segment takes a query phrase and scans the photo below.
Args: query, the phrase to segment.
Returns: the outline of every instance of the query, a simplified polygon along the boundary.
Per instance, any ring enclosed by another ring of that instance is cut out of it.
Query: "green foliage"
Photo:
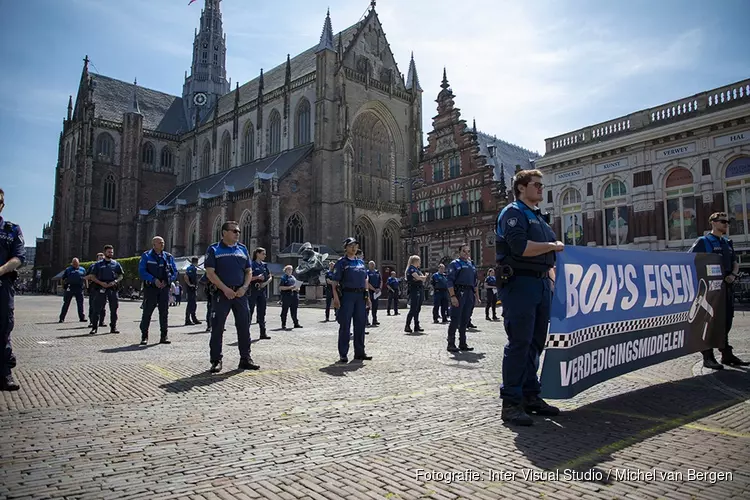
[[[120,264],[123,269],[124,274],[124,278],[130,281],[135,280],[139,280],[138,268],[140,260],[140,257],[126,257],[128,258],[114,259]],[[95,261],[89,261],[87,262],[82,262],[79,264],[87,270],[88,270],[91,265],[95,263]]]

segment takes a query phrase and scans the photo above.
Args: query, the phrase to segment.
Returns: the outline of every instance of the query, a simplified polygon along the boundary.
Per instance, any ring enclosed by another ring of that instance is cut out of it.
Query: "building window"
[[[206,51],[205,50],[202,54],[202,62],[206,63],[207,61],[208,56],[208,52]]]
[[[433,164],[433,181],[435,182],[439,182],[443,180],[444,178],[444,167],[442,163],[443,162],[437,162]]]
[[[429,201],[427,200],[421,200],[423,201],[419,201],[418,207],[419,217],[419,222],[427,222],[427,215],[429,208]]]
[[[173,169],[173,157],[171,149],[166,146],[161,150],[160,167],[161,172],[172,173]]]
[[[97,139],[96,148],[97,159],[101,161],[111,162],[113,158],[114,148],[114,141],[111,135],[105,132],[99,135]]]
[[[212,230],[212,237],[213,237],[212,241],[217,242],[222,241],[223,237],[221,228],[223,223],[220,217],[216,217]]]
[[[222,139],[220,155],[220,160],[219,167],[221,171],[228,170],[231,166],[231,139],[228,132],[225,132]]]
[[[352,128],[352,140],[355,153],[355,182],[359,183],[364,179],[364,189],[358,193],[361,198],[371,201],[391,202],[391,189],[386,189],[384,194],[382,187],[379,194],[377,187],[382,186],[391,186],[392,180],[390,174],[392,168],[391,155],[392,148],[390,134],[384,124],[374,113],[366,112],[358,116]]]
[[[186,250],[186,254],[194,254],[196,251],[195,247],[197,242],[197,224],[194,220],[190,227],[188,234],[188,247]]]
[[[370,251],[367,247],[368,238],[366,229],[360,223],[356,223],[354,229],[354,237],[359,243],[359,247],[364,253]]]
[[[726,186],[726,192],[725,190],[727,212],[730,220],[729,229],[729,235],[744,235],[748,234],[748,216],[750,213],[750,157],[742,157],[734,160],[727,167],[725,172]]]
[[[481,189],[476,189],[468,192],[469,198],[469,212],[472,214],[478,213],[482,211]]]
[[[248,121],[245,127],[243,137],[243,146],[242,159],[243,163],[248,163],[254,160],[254,131],[252,123]]]
[[[383,234],[383,261],[394,261],[395,251],[395,242],[394,231],[390,228],[386,228]]]
[[[205,141],[202,153],[200,164],[200,172],[199,177],[206,177],[210,174],[211,151],[211,146],[209,142]]]
[[[116,207],[116,183],[114,175],[110,173],[105,179],[103,186],[103,208],[108,209],[114,210]]]
[[[281,150],[281,117],[277,110],[274,110],[271,114],[269,121],[269,137],[268,141],[269,147],[269,155],[278,154]]]
[[[250,248],[250,243],[252,235],[252,220],[251,216],[249,212],[245,212],[242,219],[240,226],[241,234],[241,241],[251,252],[255,250]]]
[[[142,152],[142,162],[145,166],[147,170],[152,170],[154,163],[154,149],[153,145],[149,142],[148,142],[143,145]]]
[[[214,64],[218,64],[218,54],[214,53]]]
[[[604,211],[604,224],[605,246],[619,246],[627,243],[628,235],[628,211],[626,199],[627,190],[623,182],[615,180],[609,183],[605,188],[603,197]]]
[[[295,147],[301,145],[306,144],[310,142],[310,117],[311,113],[309,101],[303,98],[297,108],[295,123],[295,139],[294,143]]]
[[[565,245],[584,245],[583,235],[582,210],[582,200],[581,193],[575,189],[569,189],[562,195],[562,211],[563,237]]]
[[[681,167],[672,171],[665,180],[665,203],[667,227],[667,238],[671,241],[694,240],[697,236],[697,221],[692,173],[688,170]]]
[[[473,239],[469,241],[470,251],[470,256],[475,266],[482,266],[482,252],[481,239]]]
[[[446,210],[445,201],[444,197],[439,199],[435,200],[434,204],[435,210],[435,219],[440,220],[446,218]]]
[[[449,163],[450,177],[453,178],[460,176],[460,157],[454,156],[449,159]]]
[[[192,170],[193,156],[192,151],[189,147],[185,153],[184,174],[183,179],[183,183],[193,179],[192,178],[193,174]]]
[[[461,215],[461,200],[462,198],[460,193],[456,194],[451,194],[451,207],[452,217],[457,217]]]
[[[421,261],[420,269],[425,270],[429,268],[429,264],[428,260],[429,254],[429,245],[423,245],[419,247],[419,254]]]
[[[286,227],[286,242],[287,246],[291,245],[294,243],[304,243],[304,233],[302,217],[298,214],[294,213],[288,220]]]

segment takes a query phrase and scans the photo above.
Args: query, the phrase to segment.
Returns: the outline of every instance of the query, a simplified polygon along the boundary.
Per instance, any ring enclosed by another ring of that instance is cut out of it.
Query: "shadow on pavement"
[[[746,400],[750,391],[750,377],[741,371],[725,370],[717,373],[652,386],[595,402],[551,418],[534,416],[535,424],[530,427],[507,426],[516,434],[514,439],[517,447],[534,465],[543,469],[569,469],[584,472],[612,459],[612,454],[663,433],[709,416]],[[716,382],[722,382],[723,388]]]
[[[80,334],[76,335],[67,335],[55,337],[58,339],[62,339],[83,338],[100,336],[109,335],[117,335],[119,334],[114,334],[108,331],[103,332],[92,335],[89,333]],[[86,330],[90,330],[91,328],[85,327]],[[74,330],[79,330],[78,328]]]
[[[231,377],[242,372],[243,370],[235,369],[230,371],[215,373],[211,373],[207,371],[199,373],[158,386],[170,393],[179,393],[189,391],[196,387],[204,387]]]
[[[135,344],[113,348],[103,349],[99,352],[106,353],[114,353],[129,352],[138,351],[157,346],[157,343],[153,343],[145,346],[141,346],[140,344]]]
[[[342,364],[334,363],[326,367],[320,368],[319,371],[323,373],[331,376],[340,377],[346,376],[347,373],[356,371],[364,366],[363,362],[358,360],[354,360],[347,364]]]
[[[485,353],[469,352],[459,352],[457,353],[453,353],[452,359],[458,361],[463,361],[469,363],[477,363],[482,360],[486,357]],[[455,365],[453,366],[460,367],[460,365]]]

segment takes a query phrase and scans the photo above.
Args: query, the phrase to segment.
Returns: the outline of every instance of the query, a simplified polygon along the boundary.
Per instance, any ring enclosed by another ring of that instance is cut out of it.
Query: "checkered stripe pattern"
[[[569,334],[550,334],[547,343],[547,348],[567,348],[603,337],[636,331],[661,327],[687,321],[688,311],[680,313],[634,320],[630,320],[596,325],[577,330]]]

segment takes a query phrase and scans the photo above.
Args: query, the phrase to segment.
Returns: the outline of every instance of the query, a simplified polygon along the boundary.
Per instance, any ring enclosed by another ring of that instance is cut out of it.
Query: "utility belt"
[[[151,288],[158,289],[158,288],[154,283],[149,281],[150,282],[145,282],[144,287],[147,288]],[[162,280],[159,281],[166,282],[166,279]]]
[[[454,290],[455,290],[462,293],[468,291],[474,291],[474,286],[468,285],[454,285]]]
[[[300,292],[297,290],[285,290],[280,292],[280,294],[283,296],[289,296],[294,294],[298,294]]]
[[[233,286],[227,285],[228,288],[236,292],[237,291],[241,288],[242,288],[243,285],[239,285]]]
[[[367,291],[367,289],[365,288],[347,288],[345,287],[341,289],[343,290],[341,291],[345,292],[362,293]]]
[[[507,264],[499,264],[495,270],[496,277],[498,282],[497,287],[499,289],[508,284],[511,278],[518,276],[523,277],[529,277],[539,279],[545,278],[548,276],[549,268],[542,270],[521,269],[513,267]]]

